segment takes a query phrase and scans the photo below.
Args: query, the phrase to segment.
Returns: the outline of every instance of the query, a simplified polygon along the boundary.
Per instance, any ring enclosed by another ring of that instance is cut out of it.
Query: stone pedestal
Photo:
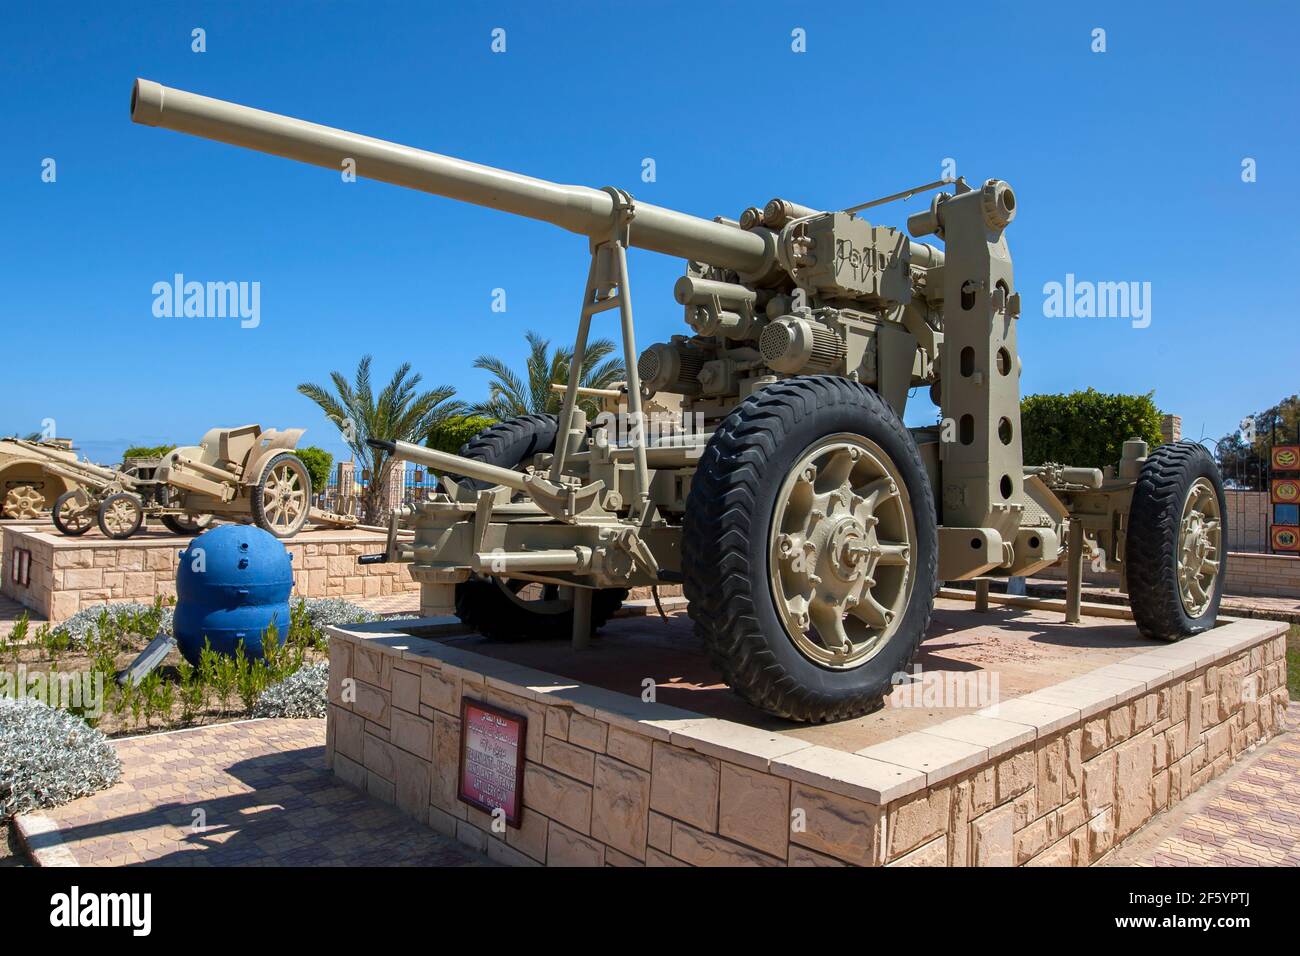
[[[510,648],[482,645],[450,619],[331,628],[327,755],[338,777],[503,863],[522,865],[753,865],[757,866],[1090,865],[1151,818],[1223,772],[1241,753],[1280,730],[1286,705],[1284,626],[1270,621],[1234,621],[1175,645],[1112,651],[1111,662],[1060,682],[1061,661],[1053,661],[1055,675],[1028,694],[882,738],[885,714],[814,729],[758,717],[746,723],[655,702],[509,660]],[[461,701],[464,696],[528,717],[521,828],[513,829],[457,799]],[[645,661],[630,661],[617,686],[639,687]],[[620,645],[589,650],[618,667]],[[556,645],[556,666],[576,667],[563,645]],[[716,702],[726,690],[704,686],[696,696]],[[1083,623],[1072,633],[1087,642],[1087,604]],[[434,636],[410,636],[422,624],[434,628]]]

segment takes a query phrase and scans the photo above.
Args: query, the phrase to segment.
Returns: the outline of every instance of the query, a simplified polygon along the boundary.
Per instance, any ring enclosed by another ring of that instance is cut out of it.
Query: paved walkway
[[[324,720],[257,720],[130,738],[115,743],[123,763],[123,781],[111,789],[55,809],[19,817],[17,823],[38,864],[98,866],[133,865],[231,866],[248,865],[487,865],[487,859],[336,780],[323,764]],[[1104,861],[1111,866],[1300,865],[1300,702],[1289,707],[1289,732],[1270,741],[1175,808],[1146,825]]]
[[[1300,724],[1300,703],[1293,701],[1288,710],[1288,732],[1273,739],[1167,813],[1155,818],[1104,861],[1110,866],[1300,866]]]
[[[0,637],[8,638],[14,625],[23,614],[27,614],[29,621],[29,637],[46,619],[31,611],[18,602],[8,597],[0,595]]]
[[[338,782],[324,764],[325,720],[251,720],[115,741],[123,766],[123,780],[113,788],[54,809],[18,817],[18,825],[38,864],[97,866],[142,865],[220,866],[261,865],[424,865],[441,866],[486,865],[486,858],[438,834],[394,809]]]

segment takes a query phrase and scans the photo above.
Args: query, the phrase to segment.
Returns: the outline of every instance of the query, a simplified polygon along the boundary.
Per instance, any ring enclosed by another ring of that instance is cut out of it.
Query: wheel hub
[[[1208,611],[1213,596],[1220,567],[1221,539],[1222,526],[1218,498],[1212,483],[1202,477],[1192,485],[1186,498],[1180,523],[1178,566],[1178,581],[1181,601],[1187,614],[1195,619]]]
[[[111,502],[106,512],[105,523],[114,533],[121,533],[130,528],[134,522],[136,513],[131,504],[123,500]]]
[[[793,643],[807,658],[839,670],[858,666],[873,655],[897,629],[915,578],[914,549],[915,532],[908,496],[893,463],[879,447],[859,436],[837,435],[816,444],[795,464],[779,495],[774,515],[771,554],[772,586],[779,614]]]
[[[306,506],[306,493],[301,485],[299,473],[291,465],[283,464],[272,469],[266,480],[263,491],[263,505],[268,521],[274,526],[286,529],[294,527],[300,519]]]
[[[13,518],[28,519],[38,517],[45,501],[44,496],[41,492],[31,485],[20,485],[8,491],[4,505],[4,511],[6,515]]]

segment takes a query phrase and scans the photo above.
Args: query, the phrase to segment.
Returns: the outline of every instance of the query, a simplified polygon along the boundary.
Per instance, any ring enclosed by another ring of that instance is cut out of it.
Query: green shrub
[[[123,459],[134,458],[160,458],[179,446],[172,444],[168,445],[148,446],[132,446],[127,448],[123,454]]]
[[[309,446],[305,448],[296,449],[295,453],[306,467],[311,477],[313,493],[322,493],[326,488],[333,461],[333,454],[315,446]]]
[[[475,415],[454,415],[447,418],[435,426],[426,439],[425,443],[428,447],[454,454],[458,453],[461,447],[477,434],[497,422],[493,418]]]
[[[1038,465],[1051,462],[1072,466],[1099,467],[1114,464],[1121,458],[1123,441],[1140,437],[1154,447],[1162,443],[1160,426],[1162,414],[1153,401],[1154,392],[1143,395],[1107,394],[1090,389],[1066,394],[1047,394],[1026,396],[1021,403],[1021,426],[1025,465]]]
[[[178,665],[178,691],[181,708],[180,721],[185,725],[189,725],[205,706],[207,693],[201,676],[190,663],[182,659]]]

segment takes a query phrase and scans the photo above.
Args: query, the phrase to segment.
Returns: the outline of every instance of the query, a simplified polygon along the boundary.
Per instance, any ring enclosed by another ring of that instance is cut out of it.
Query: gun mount
[[[755,705],[791,719],[827,721],[877,707],[895,673],[906,668],[928,626],[938,582],[1032,573],[1070,554],[1072,618],[1077,619],[1082,557],[1104,535],[1128,581],[1139,627],[1171,640],[1212,625],[1222,587],[1222,483],[1205,450],[1186,442],[1128,456],[1116,481],[1099,481],[1091,469],[1025,469],[1021,450],[1017,329],[1021,309],[1005,234],[1020,210],[1015,191],[1002,180],[936,182],[836,211],[776,197],[736,218],[703,219],[636,200],[624,190],[558,184],[137,80],[130,105],[133,120],[549,222],[589,238],[591,256],[560,416],[530,416],[494,425],[453,455],[405,443],[375,442],[398,456],[441,471],[443,493],[395,514],[387,559],[411,562],[426,614],[453,611],[488,637],[571,636],[580,647],[633,587],[682,581],[696,629],[734,690]],[[687,259],[673,292],[689,332],[637,353],[626,251],[633,246]],[[617,309],[628,381],[615,395],[597,395],[605,410],[590,423],[577,398],[591,323]],[[858,215],[884,203],[946,188],[900,230]],[[923,385],[940,411],[935,426],[907,429],[901,422],[910,391]],[[1149,474],[1174,492],[1154,494],[1138,480]],[[397,540],[399,521],[415,538]]]

